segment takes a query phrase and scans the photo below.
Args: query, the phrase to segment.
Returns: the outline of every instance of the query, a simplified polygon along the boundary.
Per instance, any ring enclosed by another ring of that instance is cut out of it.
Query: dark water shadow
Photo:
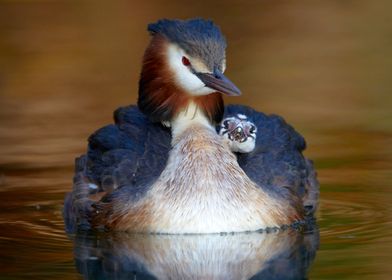
[[[300,230],[292,229],[269,233],[258,233],[214,235],[162,235],[111,233],[98,234],[90,233],[79,233],[70,237],[74,243],[74,250],[75,264],[78,271],[86,279],[273,279],[305,279],[310,266],[315,257],[319,244],[319,231],[314,227],[310,229]]]

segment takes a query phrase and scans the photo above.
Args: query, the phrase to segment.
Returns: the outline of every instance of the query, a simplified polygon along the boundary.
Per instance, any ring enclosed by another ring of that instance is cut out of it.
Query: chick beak
[[[240,91],[228,78],[224,76],[222,72],[215,68],[214,73],[200,73],[196,72],[195,75],[208,87],[224,94],[226,94],[230,96],[237,96],[242,95]]]

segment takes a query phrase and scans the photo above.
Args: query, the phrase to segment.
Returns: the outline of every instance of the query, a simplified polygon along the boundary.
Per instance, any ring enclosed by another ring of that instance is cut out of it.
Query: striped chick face
[[[257,128],[252,122],[248,120],[247,116],[242,114],[237,114],[237,115],[226,118],[222,121],[220,127],[219,131],[219,135],[223,136],[228,141],[230,149],[234,152],[243,153],[248,153],[254,150],[256,140]]]

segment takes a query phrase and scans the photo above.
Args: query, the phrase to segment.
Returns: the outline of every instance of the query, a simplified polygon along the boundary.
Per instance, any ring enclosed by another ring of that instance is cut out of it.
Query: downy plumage
[[[90,136],[88,152],[77,160],[73,192],[68,195],[65,202],[65,219],[69,231],[79,228],[105,228],[111,230],[136,232],[173,233],[208,233],[252,231],[269,227],[282,227],[304,219],[305,215],[312,215],[317,208],[318,196],[318,183],[311,163],[300,154],[305,147],[305,140],[279,117],[265,115],[245,106],[235,105],[224,107],[221,94],[240,95],[238,88],[223,75],[225,68],[225,40],[219,29],[210,21],[195,19],[186,21],[174,20],[162,20],[148,26],[152,39],[145,52],[140,80],[138,105],[121,108],[115,112],[115,124],[104,127]]]

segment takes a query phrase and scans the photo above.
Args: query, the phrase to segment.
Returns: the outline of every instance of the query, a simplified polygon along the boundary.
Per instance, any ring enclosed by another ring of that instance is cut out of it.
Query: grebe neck
[[[189,102],[187,106],[183,110],[178,113],[176,117],[172,120],[171,125],[173,141],[177,138],[188,128],[192,126],[197,126],[205,128],[205,129],[214,131],[214,128],[209,119],[204,112],[197,104],[193,102]]]

